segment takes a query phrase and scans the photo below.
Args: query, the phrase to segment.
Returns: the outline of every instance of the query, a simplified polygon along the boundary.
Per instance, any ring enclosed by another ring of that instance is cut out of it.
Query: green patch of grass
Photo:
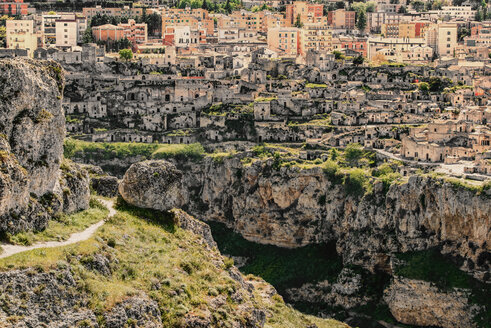
[[[169,159],[167,158],[184,159],[197,160],[203,158],[205,151],[201,144],[197,143],[192,144],[187,144],[165,145],[159,145],[158,149],[153,152],[151,156],[154,159]]]
[[[67,158],[85,158],[97,160],[102,160],[123,159],[123,158],[140,156],[146,159],[167,159],[171,158],[182,159],[189,159],[193,160],[201,158],[204,154],[204,150],[200,143],[188,144],[157,144],[135,143],[106,143],[90,142],[67,138],[64,145],[64,156]]]
[[[55,220],[51,220],[48,224],[48,226],[44,231],[36,232],[24,232],[13,235],[6,235],[9,243],[28,246],[38,242],[55,241],[63,241],[68,239],[71,234],[85,230],[90,226],[105,218],[108,214],[108,210],[100,202],[93,198],[90,201],[90,207],[89,209],[68,215],[62,215]]]
[[[325,84],[318,84],[312,83],[308,83],[304,86],[307,88],[327,88],[327,85]]]
[[[214,222],[209,222],[213,236],[216,241],[221,252],[224,254],[235,256],[241,256],[249,258],[248,263],[239,269],[244,273],[256,275],[261,277],[271,284],[281,292],[290,287],[298,287],[305,283],[318,281],[327,279],[331,280],[335,278],[342,268],[342,263],[341,258],[337,255],[334,245],[312,245],[294,249],[289,249],[268,245],[259,244],[248,241],[238,234],[234,232],[223,224]]]

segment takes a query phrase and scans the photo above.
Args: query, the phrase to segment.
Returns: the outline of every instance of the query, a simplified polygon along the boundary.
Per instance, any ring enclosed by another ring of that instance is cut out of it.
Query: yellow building
[[[38,34],[34,32],[34,26],[32,20],[6,20],[6,33],[7,49],[26,49],[30,57],[32,57],[33,53],[38,47]]]
[[[269,49],[277,52],[281,55],[292,55],[296,56],[300,51],[300,38],[299,38],[301,31],[297,28],[291,27],[286,28],[273,28],[268,30],[268,47]]]
[[[301,30],[300,49],[300,54],[304,55],[310,50],[314,50],[322,52],[332,52],[332,30],[328,27],[326,21],[326,25],[320,25],[312,23],[306,24],[304,26]]]

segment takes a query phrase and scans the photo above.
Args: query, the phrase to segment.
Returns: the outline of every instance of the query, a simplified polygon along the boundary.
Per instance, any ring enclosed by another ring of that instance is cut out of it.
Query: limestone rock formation
[[[95,314],[87,308],[88,299],[76,289],[76,283],[71,272],[65,269],[56,270],[49,272],[38,272],[32,268],[0,273],[0,322],[9,324],[5,327],[41,327],[49,322],[49,327],[62,327],[77,326],[83,322],[97,328],[97,322]]]
[[[468,304],[468,293],[464,290],[441,291],[427,282],[396,277],[384,294],[384,299],[388,305],[393,316],[400,322],[406,324],[420,326],[434,326],[446,328],[455,328],[453,327],[465,328],[476,327],[472,321],[474,308]]]
[[[59,195],[62,200],[63,206],[63,212],[67,213],[71,213],[88,208],[89,206],[90,195],[89,184],[89,177],[88,172],[80,165],[64,159],[61,169],[61,177],[59,181],[59,189],[55,189],[55,192]]]
[[[348,268],[343,268],[337,278],[335,283],[331,283],[328,281],[322,281],[315,284],[309,283],[305,284],[299,288],[292,288],[287,290],[288,299],[294,302],[299,302],[317,304],[322,303],[334,308],[339,307],[346,309],[350,309],[367,304],[371,299],[363,293],[364,291],[361,275]]]
[[[119,191],[124,200],[132,205],[144,208],[150,208],[163,211],[169,210],[175,207],[179,208],[184,204],[181,194],[181,183],[182,172],[177,169],[175,165],[169,162],[161,160],[154,160],[150,161],[146,161],[134,164],[127,170],[119,186]]]
[[[137,325],[135,326],[142,327],[153,328],[162,327],[161,317],[161,313],[156,302],[149,299],[145,296],[138,296],[129,298],[118,304],[105,315],[105,323],[107,328],[116,328],[123,327],[129,324]]]
[[[70,212],[88,207],[88,187],[86,179],[79,174],[69,176],[61,173],[60,169],[63,153],[63,140],[65,136],[65,122],[64,113],[61,106],[64,83],[63,71],[59,65],[53,62],[45,62],[25,60],[0,60],[0,222],[0,231],[15,232],[26,230],[40,230],[46,227],[48,221],[56,211],[64,210]],[[73,193],[72,197],[67,193]]]
[[[177,225],[183,229],[190,231],[197,235],[201,236],[206,243],[208,247],[212,248],[217,247],[217,245],[213,238],[210,228],[207,224],[194,218],[185,212],[179,209],[172,209],[171,211],[174,216],[174,219]]]
[[[338,251],[343,257],[345,264],[358,264],[370,270],[380,269],[390,273],[390,261],[392,253],[422,250],[437,246],[443,247],[446,253],[464,260],[464,269],[472,273],[475,277],[485,281],[490,279],[491,227],[491,214],[490,190],[480,195],[471,190],[457,187],[438,179],[413,175],[406,184],[393,184],[386,194],[381,183],[374,186],[372,193],[361,197],[350,195],[343,185],[336,183],[318,167],[303,170],[296,167],[283,167],[275,170],[272,160],[259,160],[249,165],[242,165],[240,155],[225,159],[220,164],[209,157],[198,163],[178,164],[183,172],[181,192],[186,201],[183,209],[198,217],[223,222],[251,241],[285,247],[297,247],[320,242],[336,241]]]

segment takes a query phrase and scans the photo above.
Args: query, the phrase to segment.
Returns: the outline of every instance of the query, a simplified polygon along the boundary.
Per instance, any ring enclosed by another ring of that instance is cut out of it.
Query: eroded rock
[[[163,211],[166,211],[176,207],[179,208],[184,204],[184,200],[181,194],[181,182],[182,172],[177,169],[175,165],[169,162],[161,160],[154,160],[137,163],[132,165],[125,174],[119,186],[119,191],[124,200],[132,205],[144,208],[150,208]]]
[[[384,300],[388,305],[393,316],[400,322],[405,324],[421,326],[436,326],[446,328],[470,328],[475,326],[472,320],[474,313],[477,309],[471,306],[468,301],[469,291],[465,290],[456,290],[442,291],[427,282],[396,277],[388,288],[384,293]]]

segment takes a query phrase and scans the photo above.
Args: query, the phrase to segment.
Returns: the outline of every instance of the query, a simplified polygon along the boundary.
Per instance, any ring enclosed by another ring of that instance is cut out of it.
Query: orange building
[[[355,15],[356,15],[355,11],[347,11],[344,9],[336,9],[338,10],[328,12],[328,24],[335,29],[344,29],[351,30],[355,28]]]
[[[309,3],[305,1],[296,1],[291,4],[286,5],[286,20],[290,25],[294,25],[299,16],[302,24],[308,21],[308,17],[323,17],[323,4],[315,4]]]
[[[24,4],[22,0],[0,0],[0,15],[16,16],[19,15],[27,15],[28,13],[28,4]]]
[[[124,38],[124,28],[119,26],[117,26],[110,24],[106,24],[101,26],[93,27],[92,29],[92,33],[95,41],[105,41],[103,42],[110,40],[114,41],[118,41]]]
[[[300,46],[300,42],[301,30],[297,28],[293,27],[289,27],[285,28],[273,28],[268,30],[267,37],[267,43],[269,49],[277,52],[281,55],[292,55],[297,56],[301,51]]]
[[[332,41],[332,49],[335,50],[340,51],[344,49],[345,50],[350,50],[355,51],[361,54],[362,54],[363,57],[367,57],[367,39],[362,38],[346,37],[340,37],[338,38],[333,38]]]
[[[205,30],[207,35],[213,35],[214,31],[214,21],[210,18],[207,10],[201,9],[189,9],[167,8],[162,10],[162,32],[164,36],[166,31],[167,27],[189,26],[193,30]]]

